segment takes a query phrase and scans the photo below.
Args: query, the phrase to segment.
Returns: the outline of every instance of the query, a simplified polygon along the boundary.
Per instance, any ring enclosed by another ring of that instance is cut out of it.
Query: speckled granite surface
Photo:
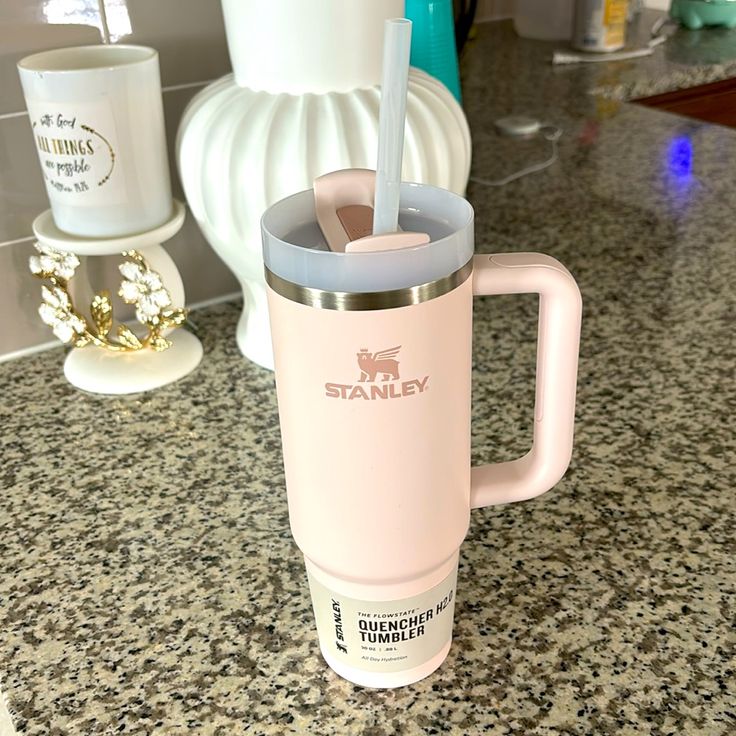
[[[543,47],[511,44],[505,23],[484,25],[464,61],[465,97],[475,142],[474,175],[494,178],[547,155],[543,142],[499,142],[491,132],[491,120],[511,112],[536,114],[564,128],[559,162],[547,171],[497,190],[471,185],[468,194],[476,209],[479,251],[542,250],[563,260],[579,280],[585,301],[576,446],[572,467],[557,488],[534,502],[476,511],[461,557],[454,646],[436,674],[409,688],[381,693],[353,687],[333,674],[319,658],[302,561],[289,536],[272,376],[240,358],[233,337],[239,306],[213,307],[194,316],[204,335],[206,358],[198,372],[175,386],[128,400],[83,395],[64,383],[61,349],[0,366],[0,479],[0,674],[20,733],[37,735],[96,734],[364,734],[371,736],[430,734],[618,735],[653,734],[724,736],[736,730],[734,603],[736,576],[734,472],[736,226],[733,221],[736,132],[590,96],[591,68],[558,72],[540,63]],[[530,297],[477,300],[474,445],[476,462],[507,459],[524,452],[530,440],[536,301]]]
[[[669,36],[667,42],[656,48],[652,56],[612,63],[586,63],[589,92],[616,99],[629,100],[692,87],[736,77],[736,32],[723,28],[710,28],[697,31],[691,31],[670,23],[663,32]],[[566,44],[559,42],[542,42],[519,40],[514,35],[510,22],[496,23],[498,33],[504,25],[503,46],[515,48],[515,52],[538,58],[541,53],[548,64],[554,50],[564,49]],[[626,49],[643,49],[651,38],[654,23],[667,15],[660,11],[646,10],[639,15],[635,23],[629,26]],[[578,76],[581,64],[556,67],[556,74]]]

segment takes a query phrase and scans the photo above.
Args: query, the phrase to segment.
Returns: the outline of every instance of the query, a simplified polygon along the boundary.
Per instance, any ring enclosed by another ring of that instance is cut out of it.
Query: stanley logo
[[[367,349],[363,348],[357,355],[358,363],[361,372],[359,380],[362,382],[366,381],[373,382],[380,372],[383,381],[399,379],[399,363],[396,359],[401,346],[392,348],[374,353],[370,353]]]
[[[357,361],[360,371],[359,384],[325,383],[325,397],[349,400],[365,400],[394,399],[424,393],[428,388],[429,375],[422,378],[401,381],[398,356],[401,345],[373,353],[363,347],[357,354]],[[375,383],[380,376],[380,383]]]

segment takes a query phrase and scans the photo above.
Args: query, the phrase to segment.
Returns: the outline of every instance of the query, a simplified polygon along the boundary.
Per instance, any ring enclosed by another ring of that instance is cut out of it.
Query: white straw
[[[381,98],[380,109],[373,228],[373,234],[397,232],[404,135],[412,21],[402,18],[385,20]]]

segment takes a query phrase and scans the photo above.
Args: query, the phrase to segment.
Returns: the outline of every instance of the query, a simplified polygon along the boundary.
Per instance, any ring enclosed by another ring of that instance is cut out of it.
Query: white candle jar
[[[73,235],[87,237],[118,237],[142,232],[159,226],[171,218],[173,208],[167,157],[158,55],[154,48],[126,45],[99,45],[52,50],[25,57],[18,65],[35,141],[55,223],[62,230]]]

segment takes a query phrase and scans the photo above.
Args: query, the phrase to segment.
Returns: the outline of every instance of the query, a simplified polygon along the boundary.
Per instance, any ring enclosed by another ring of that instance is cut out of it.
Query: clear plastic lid
[[[402,230],[428,233],[431,239],[428,244],[403,249],[361,253],[332,252],[328,248],[316,220],[313,190],[304,191],[279,201],[266,210],[261,221],[264,263],[271,272],[291,283],[327,291],[364,293],[406,288],[434,281],[449,275],[464,266],[473,256],[473,208],[464,198],[443,189],[421,184],[401,183],[399,223]]]

